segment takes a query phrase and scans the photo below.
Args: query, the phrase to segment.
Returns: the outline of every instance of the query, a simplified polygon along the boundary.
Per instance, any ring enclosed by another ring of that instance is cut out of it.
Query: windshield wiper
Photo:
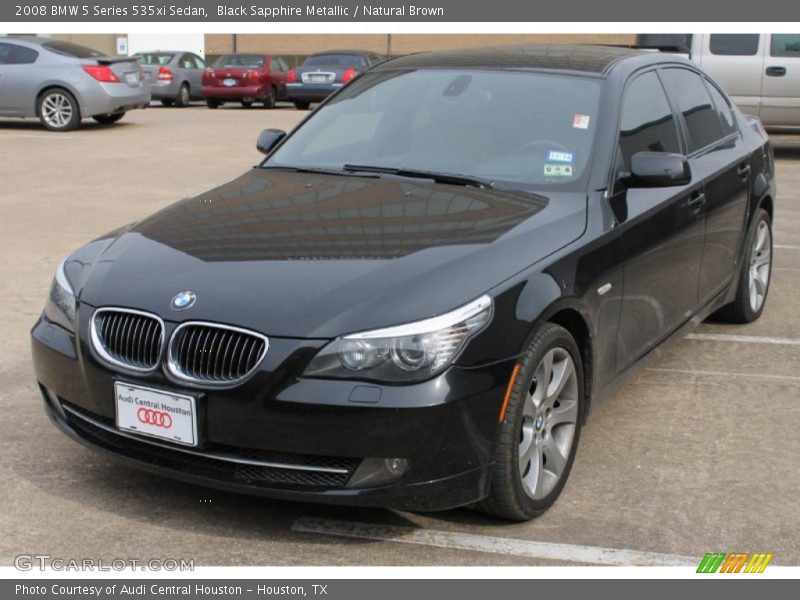
[[[284,165],[263,165],[258,168],[267,169],[286,170],[301,173],[323,174],[343,176],[350,174],[342,170],[308,167],[303,167]]]
[[[437,183],[486,188],[494,188],[494,180],[485,179],[457,174],[405,168],[398,168],[367,165],[345,164],[342,168],[343,171],[350,173],[358,173],[356,172],[389,174],[403,177],[429,179]]]

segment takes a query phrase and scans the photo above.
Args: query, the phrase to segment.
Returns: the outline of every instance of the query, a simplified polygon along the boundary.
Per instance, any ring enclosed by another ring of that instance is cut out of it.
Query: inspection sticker
[[[581,129],[585,130],[589,128],[590,120],[590,116],[581,114],[575,114],[573,118],[573,128]]]
[[[547,161],[551,162],[572,163],[573,161],[573,153],[564,151],[548,150],[546,157]]]
[[[548,164],[550,163],[544,165],[544,175],[550,177],[567,177],[572,176],[573,172],[572,166],[568,164]]]

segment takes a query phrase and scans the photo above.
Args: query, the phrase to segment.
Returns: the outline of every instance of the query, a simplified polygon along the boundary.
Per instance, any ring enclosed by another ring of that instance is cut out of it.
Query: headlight
[[[76,309],[77,305],[74,291],[66,276],[64,268],[66,260],[65,258],[57,267],[54,279],[52,283],[49,296],[45,305],[44,313],[47,319],[62,326],[70,331],[74,331],[75,325]]]
[[[491,296],[485,295],[472,302],[446,314],[413,323],[349,335],[336,339],[321,350],[305,370],[305,376],[362,379],[400,383],[422,380],[438,374],[454,361],[468,341],[491,320],[493,304]]]

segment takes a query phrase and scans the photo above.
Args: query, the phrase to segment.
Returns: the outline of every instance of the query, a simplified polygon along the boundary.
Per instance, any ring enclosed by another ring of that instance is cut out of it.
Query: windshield
[[[139,63],[145,65],[167,65],[173,58],[175,54],[169,53],[148,53],[135,56]]]
[[[214,66],[219,67],[263,67],[264,63],[264,56],[258,55],[224,55],[218,58]]]
[[[262,166],[336,170],[358,165],[407,170],[430,171],[472,177],[523,189],[574,184],[583,176],[589,162],[594,134],[601,82],[594,78],[511,71],[426,69],[406,71],[385,70],[368,73],[350,84],[298,129]]]
[[[304,61],[303,66],[341,66],[346,67],[363,66],[364,62],[363,58],[359,55],[351,54],[326,54],[322,55],[314,55],[309,57]]]

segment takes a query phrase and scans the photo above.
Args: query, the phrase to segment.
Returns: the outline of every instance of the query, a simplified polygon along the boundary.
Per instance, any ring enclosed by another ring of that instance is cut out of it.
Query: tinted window
[[[237,54],[235,55],[224,55],[218,58],[214,66],[217,67],[256,67],[260,68],[264,66],[264,55],[251,55]]]
[[[624,170],[629,170],[631,155],[641,151],[681,153],[681,149],[675,119],[672,113],[660,81],[654,72],[649,72],[636,78],[626,89],[622,107],[620,133],[620,147]]]
[[[710,50],[712,54],[719,55],[727,55],[750,56],[757,54],[759,42],[759,34],[712,34],[710,37]]]
[[[5,64],[7,60],[9,60],[12,53],[15,47],[9,44],[0,43],[0,64]]]
[[[360,55],[350,54],[319,54],[308,57],[304,62],[302,66],[338,66],[349,67],[364,66],[364,60]]]
[[[663,50],[671,50],[688,53],[691,47],[692,34],[638,34],[636,40],[636,46],[642,48],[655,48]]]
[[[736,127],[735,122],[730,104],[720,91],[710,82],[706,81],[706,85],[717,111],[722,130],[722,135],[726,136],[736,131]]]
[[[770,55],[775,56],[800,57],[800,34],[773,34],[771,37],[771,42]]]
[[[34,63],[38,57],[38,52],[35,51],[26,47],[18,46],[10,44],[0,44],[6,49],[0,48],[0,64],[27,64]]]
[[[55,53],[75,58],[93,58],[106,56],[104,54],[90,48],[69,42],[59,41],[53,41],[43,44],[43,47]]]
[[[175,55],[171,53],[144,53],[146,54],[137,55],[136,57],[139,63],[145,65],[168,65]]]
[[[667,88],[677,104],[683,116],[688,129],[690,150],[696,150],[709,145],[723,137],[721,125],[715,108],[701,77],[694,72],[684,69],[664,69],[662,73]]]

